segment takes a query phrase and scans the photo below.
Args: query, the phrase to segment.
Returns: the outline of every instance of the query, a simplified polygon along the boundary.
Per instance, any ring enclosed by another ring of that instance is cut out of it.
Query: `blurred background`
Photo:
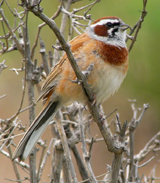
[[[129,56],[130,63],[128,73],[126,78],[118,92],[103,104],[106,115],[113,111],[114,109],[118,108],[118,112],[120,116],[121,123],[125,120],[130,120],[132,117],[131,103],[127,99],[137,99],[136,107],[142,107],[144,103],[149,103],[150,107],[146,112],[135,134],[135,153],[138,153],[151,138],[154,135],[160,130],[160,75],[159,71],[160,67],[160,12],[159,10],[160,4],[159,0],[155,0],[153,1],[148,1],[147,6],[147,11],[148,13],[144,21],[136,42]],[[17,112],[20,104],[22,92],[22,79],[25,73],[19,73],[19,75],[9,69],[16,68],[21,68],[22,62],[22,58],[18,51],[14,51],[0,56],[0,63],[5,59],[5,64],[9,67],[3,71],[0,76],[0,96],[6,94],[6,97],[0,99],[0,118],[5,119],[10,117]],[[128,1],[124,0],[118,1],[120,0],[102,0],[93,7],[89,13],[92,14],[92,18],[95,20],[101,17],[108,16],[118,16],[126,23],[133,27],[139,19],[143,5],[143,0],[132,0]],[[112,154],[108,152],[103,141],[94,145],[93,150],[93,168],[95,175],[99,175],[107,171],[106,164],[111,164],[112,160]],[[9,182],[3,178],[15,179],[15,177],[10,160],[0,154],[0,161],[1,165],[0,174],[0,182]],[[41,39],[45,42],[47,53],[49,50],[53,50],[52,45],[55,44],[56,38],[52,31],[46,26],[41,30]],[[32,48],[37,31],[37,27],[42,21],[40,20],[31,13],[29,13],[29,30],[30,44]],[[45,14],[50,17],[55,13],[59,4],[59,0],[50,0],[46,1],[42,1],[41,5]],[[158,154],[156,158],[144,168],[140,170],[140,177],[144,172],[147,176],[153,168],[156,163],[157,167],[157,172],[156,176],[160,176],[160,165]],[[14,23],[14,18],[5,3],[2,7],[7,18],[12,27]],[[92,2],[88,0],[83,0],[72,5],[70,11],[74,8],[78,8]],[[28,111],[27,111],[19,115],[19,120],[22,120],[23,124],[28,124]],[[98,135],[100,138],[100,134],[95,124],[92,124],[93,128],[93,136]],[[39,45],[35,56],[38,60],[38,64],[41,65],[41,56],[39,53]],[[9,0],[8,1],[12,9],[17,6],[17,1]],[[51,138],[51,133],[48,137],[49,129],[43,134],[43,138]],[[36,115],[43,106],[39,103],[36,107]],[[27,97],[27,93],[26,95],[23,108],[28,107]],[[60,25],[61,15],[55,20],[59,27]],[[51,170],[46,170],[45,181]],[[2,27],[0,24],[0,36],[3,35]],[[18,143],[21,137],[18,138],[14,141]],[[151,154],[146,161],[153,155]],[[20,6],[18,10],[22,10]],[[36,100],[38,96],[36,93]],[[128,40],[128,46],[130,43]],[[81,13],[83,14],[83,9]]]

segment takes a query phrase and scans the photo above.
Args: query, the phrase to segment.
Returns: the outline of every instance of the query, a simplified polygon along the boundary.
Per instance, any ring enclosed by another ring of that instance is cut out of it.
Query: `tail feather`
[[[49,123],[53,117],[58,108],[58,102],[50,102],[38,116],[34,121],[25,134],[18,145],[18,146],[15,151],[13,158],[14,159],[18,157],[19,157],[20,162],[21,160],[23,161],[26,159],[32,150],[34,146],[44,131],[47,127]]]

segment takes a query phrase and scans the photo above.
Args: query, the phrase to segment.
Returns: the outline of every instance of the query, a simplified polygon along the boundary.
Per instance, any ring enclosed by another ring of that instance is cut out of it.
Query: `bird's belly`
[[[103,68],[98,72],[95,74],[97,74],[96,78],[98,78],[95,83],[95,84],[92,88],[93,91],[96,95],[96,99],[98,103],[100,103],[106,100],[118,90],[126,75],[126,73],[124,73],[121,67],[116,67],[111,65],[107,65],[107,67]]]

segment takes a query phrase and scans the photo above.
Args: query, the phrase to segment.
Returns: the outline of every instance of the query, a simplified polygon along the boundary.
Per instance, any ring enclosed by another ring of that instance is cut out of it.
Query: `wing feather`
[[[61,75],[64,65],[65,62],[68,62],[68,58],[66,54],[66,52],[59,62],[55,65],[50,73],[43,84],[41,89],[41,93],[37,101],[38,101],[43,98],[45,99],[51,91],[52,93],[54,88],[55,87],[61,78]],[[90,40],[90,37],[85,33],[76,37],[72,40],[69,43],[71,47],[73,54],[77,52],[81,47],[82,45],[83,47],[84,42],[86,42]]]

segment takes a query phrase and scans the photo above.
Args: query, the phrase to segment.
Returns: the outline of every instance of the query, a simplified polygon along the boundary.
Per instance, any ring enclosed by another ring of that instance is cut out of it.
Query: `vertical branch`
[[[78,168],[81,175],[83,181],[84,180],[89,179],[89,177],[85,166],[83,161],[77,148],[75,143],[77,142],[75,139],[76,139],[78,133],[78,135],[78,143],[80,139],[79,138],[79,129],[77,135],[76,133],[76,126],[75,129],[72,125],[72,128],[74,128],[74,132],[73,129],[72,131],[69,125],[66,125],[65,127],[65,131],[69,144],[69,146],[73,153],[76,161],[77,163]],[[86,181],[86,183],[90,183],[90,181]],[[70,118],[71,116],[72,115],[67,116]],[[75,117],[75,114],[74,115]]]
[[[40,52],[42,57],[43,67],[44,65],[44,70],[46,73],[46,75],[48,75],[50,71],[49,72],[49,67],[47,59],[46,48],[45,50],[45,45],[42,39],[40,37]]]
[[[137,37],[143,22],[145,17],[147,14],[146,8],[147,2],[147,0],[143,0],[143,10],[140,12],[142,12],[140,17],[139,20],[135,26],[131,31],[130,35],[133,33],[136,28],[136,31],[131,43],[128,50],[129,50],[129,53],[131,51],[133,47],[135,42],[137,39]]]
[[[83,180],[89,179],[88,173],[87,174],[86,168],[81,157],[77,147],[76,146],[75,144],[73,148],[72,146],[72,151],[75,157],[78,167],[80,173]],[[89,183],[91,182],[89,180],[84,182]]]
[[[88,174],[91,181],[91,182],[96,183],[97,183],[97,181],[92,170],[89,160],[90,160],[89,154],[88,154],[85,141],[84,129],[83,118],[82,119],[83,113],[83,108],[82,110],[81,106],[80,104],[79,111],[79,117],[80,121],[79,124],[80,122],[79,126],[80,124],[81,137],[82,145],[83,157],[85,161],[85,165],[87,169]]]
[[[123,152],[125,149],[125,135],[127,127],[127,122],[124,122],[123,126],[121,128],[120,122],[118,116],[117,117],[117,118],[119,126],[119,143],[121,144],[122,148],[123,151],[120,153],[114,153],[114,158],[112,164],[112,180],[111,182],[113,183],[118,182],[118,178],[120,173],[120,169],[122,166],[122,156]]]
[[[14,171],[17,179],[19,182],[20,183],[21,183],[23,182],[19,180],[21,180],[19,172],[16,164],[15,161],[10,160],[12,161],[11,162],[13,166]],[[10,145],[8,147],[8,151],[11,159],[12,159],[13,153],[12,155],[12,151]],[[9,144],[9,140],[8,143],[6,144]]]
[[[37,175],[37,180],[38,178],[37,182],[39,182],[41,178],[42,174],[43,171],[46,164],[47,158],[49,157],[50,153],[53,143],[54,139],[52,138],[47,151],[44,157],[44,159],[43,156],[45,147],[46,149],[46,144],[44,144],[42,153],[41,160],[43,157],[43,160],[40,161],[39,167]]]
[[[66,163],[65,161],[66,169],[68,169],[69,170],[71,174],[72,180],[73,183],[77,183],[77,180],[73,164],[71,157],[70,150],[68,146],[68,144],[65,132],[63,126],[62,121],[61,123],[62,117],[60,113],[58,114],[61,116],[59,116],[61,120],[58,120],[57,123],[57,127],[59,131],[60,136],[62,145],[63,147],[64,152],[64,156]]]
[[[64,13],[63,12],[62,19],[60,30],[61,34],[64,36],[66,28],[68,15]],[[65,10],[68,11],[69,11],[72,1],[73,0],[68,0],[67,2],[66,0]]]
[[[67,21],[68,15],[64,13],[63,12],[62,18],[60,30],[61,34],[64,36],[67,23]],[[54,57],[55,63],[57,63],[60,57],[59,51],[55,49],[54,53]],[[73,0],[67,0],[65,6],[65,10],[69,11],[72,1]],[[57,47],[59,45],[59,41],[57,39],[56,43]]]
[[[50,72],[55,64],[53,57],[53,55],[52,51],[49,51],[48,54],[50,66]]]
[[[129,177],[129,181],[132,182],[133,181],[134,173],[134,130],[131,128],[129,128],[129,132],[130,144],[129,143],[130,147],[130,162]]]
[[[56,183],[60,182],[60,176],[62,171],[62,167],[63,155],[64,153],[60,139],[59,133],[56,127],[56,125],[51,125],[51,130],[55,140],[53,147],[52,156],[52,161],[51,174],[51,178],[50,183],[54,182]],[[56,118],[56,121],[60,119]]]
[[[43,169],[45,165],[48,155],[49,157],[50,151],[50,149],[49,151],[50,147],[50,145],[48,151],[47,152],[45,156],[45,157],[44,156],[45,152],[46,146],[46,140],[43,144],[42,142],[42,153],[40,158],[39,163],[37,174],[37,183],[40,181],[42,175]],[[51,143],[53,140],[52,138]],[[44,159],[43,160],[43,156],[44,158]]]
[[[56,182],[54,183],[58,182],[56,183],[60,182],[60,177],[62,168],[62,164],[63,156],[64,152],[62,147],[60,148],[59,149],[56,145],[56,142],[55,145],[53,147],[53,151],[52,155],[53,153],[52,162],[52,167],[51,178],[51,182]]]
[[[68,183],[72,182],[70,174],[70,172],[67,167],[68,165],[67,164],[66,157],[63,153],[63,181],[67,183]]]
[[[114,156],[112,164],[112,179],[111,183],[117,183],[118,181],[119,172],[121,165],[122,153],[114,153]]]
[[[28,86],[28,98],[29,106],[32,106],[29,109],[29,118],[30,124],[32,123],[35,117],[35,108],[33,104],[34,96],[34,84],[32,80],[33,66],[34,66],[32,61],[30,57],[30,48],[28,32],[28,11],[26,11],[26,23],[24,27],[23,26],[24,40],[24,45],[25,53],[24,51],[25,68],[26,79]],[[30,156],[29,155],[30,169],[30,177],[31,183],[33,183],[37,181],[36,168],[36,148],[34,148]]]

